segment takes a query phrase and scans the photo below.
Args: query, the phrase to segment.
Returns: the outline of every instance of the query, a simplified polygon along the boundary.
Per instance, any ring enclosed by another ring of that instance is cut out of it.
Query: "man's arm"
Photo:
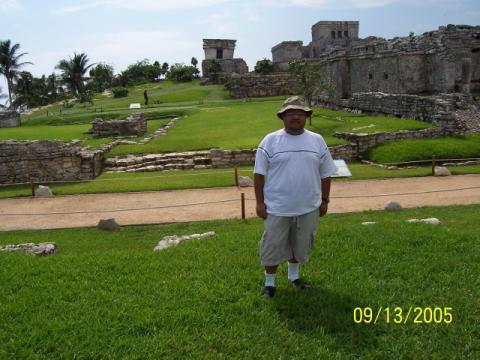
[[[256,201],[256,214],[261,218],[266,219],[267,215],[266,208],[266,206],[264,202],[264,192],[265,176],[260,174],[254,173],[254,185]]]
[[[328,205],[330,194],[331,177],[327,177],[322,179],[321,180],[321,193],[322,199],[321,204],[319,210],[319,216],[323,216],[327,213],[328,209]]]

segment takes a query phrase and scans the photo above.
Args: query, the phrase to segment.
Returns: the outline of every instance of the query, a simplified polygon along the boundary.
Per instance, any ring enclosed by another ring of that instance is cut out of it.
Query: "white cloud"
[[[179,10],[192,9],[217,5],[224,3],[230,2],[233,0],[204,0],[200,1],[196,0],[176,0],[174,1],[170,0],[166,1],[148,0],[90,0],[88,1],[81,1],[74,5],[66,6],[60,8],[53,11],[53,13],[58,15],[68,13],[72,13],[89,9],[94,8],[107,6],[111,9],[120,9],[136,11],[155,11],[162,12],[160,11]]]
[[[5,12],[7,12],[13,10],[18,10],[23,8],[23,7],[20,2],[21,1],[15,0],[0,0],[0,13]]]

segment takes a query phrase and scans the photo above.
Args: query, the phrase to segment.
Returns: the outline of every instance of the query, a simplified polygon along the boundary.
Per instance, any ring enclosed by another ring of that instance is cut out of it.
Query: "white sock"
[[[268,286],[275,287],[275,283],[276,273],[270,274],[266,272],[265,273],[265,286]]]
[[[299,263],[294,263],[288,262],[288,280],[292,282],[299,278]]]

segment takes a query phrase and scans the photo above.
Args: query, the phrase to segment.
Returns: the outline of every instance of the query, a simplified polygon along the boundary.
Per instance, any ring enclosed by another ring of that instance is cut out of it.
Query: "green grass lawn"
[[[168,134],[145,145],[124,145],[116,147],[107,155],[111,157],[128,154],[156,153],[216,148],[225,149],[255,148],[266,134],[284,127],[281,120],[277,118],[276,113],[282,104],[281,100],[268,101],[234,102],[219,103],[215,106],[195,108],[179,122],[176,127],[170,130]],[[349,142],[334,137],[335,131],[350,131],[374,123],[376,131],[396,131],[401,129],[410,130],[431,127],[429,123],[383,116],[374,117],[352,114],[344,112],[342,120],[337,120],[338,112],[317,108],[314,113],[311,126],[307,124],[307,129],[322,134],[329,146],[344,144]],[[372,128],[357,131],[371,130]]]
[[[103,173],[93,181],[59,184],[41,184],[49,185],[55,195],[69,195],[91,193],[107,193],[176,190],[198,188],[228,187],[235,185],[234,169],[211,169],[159,172],[115,173]],[[353,177],[333,179],[336,181],[374,179],[404,177],[431,176],[431,167],[426,166],[412,169],[404,169],[388,170],[373,166],[356,163],[349,163],[348,165]],[[0,186],[0,198],[6,198],[24,196],[31,196],[31,190],[29,184],[20,186]],[[448,167],[452,174],[480,174],[480,164],[471,166]],[[253,167],[239,167],[239,175],[252,177]]]
[[[0,130],[0,141],[12,139],[19,140],[51,140],[70,141],[74,139],[82,140],[82,146],[88,146],[97,147],[103,144],[112,142],[115,138],[95,138],[90,134],[85,134],[92,126],[89,124],[78,124],[76,125],[62,125],[54,126],[48,125],[28,126],[24,126],[16,128],[5,128]],[[147,131],[144,135],[129,137],[127,139],[133,141],[142,139],[155,131],[167,123],[171,119],[159,119],[157,120],[151,120],[147,121]]]
[[[393,359],[476,359],[480,357],[479,337],[480,243],[478,220],[479,205],[411,209],[396,213],[372,212],[330,215],[320,220],[316,243],[309,262],[300,272],[314,287],[307,292],[297,292],[288,285],[285,264],[279,268],[276,297],[267,300],[261,296],[264,278],[258,259],[258,242],[263,228],[261,220],[231,220],[155,226],[132,226],[113,233],[102,232],[93,228],[40,231],[2,232],[0,244],[53,241],[58,244],[58,255],[48,257],[34,257],[19,253],[0,253],[0,343],[0,358],[136,358],[149,359],[172,358],[204,358]],[[393,309],[399,306],[405,311],[414,306],[436,308],[452,307],[452,323],[413,323],[413,317],[405,324],[394,324]],[[211,230],[217,233],[216,237],[190,241],[157,253],[152,249],[164,235],[200,233]],[[383,312],[376,324],[356,324],[352,318],[356,307],[391,308],[390,323]],[[408,224],[405,219],[432,217],[440,218],[442,225]],[[377,221],[376,225],[362,226],[363,221]]]
[[[366,151],[363,155],[364,158],[380,163],[390,163],[431,159],[433,154],[438,159],[451,159],[474,158],[480,157],[480,134],[472,134],[464,136],[446,137],[430,139],[407,140],[390,142],[379,145]]]

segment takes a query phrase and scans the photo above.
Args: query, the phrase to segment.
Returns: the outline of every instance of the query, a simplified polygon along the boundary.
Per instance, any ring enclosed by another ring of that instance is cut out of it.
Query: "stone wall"
[[[286,73],[280,73],[268,75],[265,75],[250,73],[235,78],[235,83],[230,88],[231,97],[238,98],[263,97],[270,96],[291,95],[295,94],[296,81],[293,75]]]
[[[462,120],[460,114],[465,111],[475,112],[475,107],[479,113],[478,107],[469,96],[457,93],[449,94],[440,94],[433,96],[424,96],[400,94],[389,94],[374,92],[370,93],[355,93],[351,98],[345,99],[330,100],[325,97],[317,97],[315,101],[317,105],[329,106],[333,105],[338,108],[358,109],[366,112],[391,115],[421,120],[435,124],[447,133],[460,133],[465,131],[469,131],[473,124],[469,124]]]
[[[144,113],[134,113],[125,120],[110,120],[99,118],[92,121],[92,127],[91,132],[94,137],[125,136],[137,136],[143,134],[147,131],[147,122]]]
[[[235,58],[233,59],[216,59],[212,60],[208,59],[202,61],[202,74],[203,78],[207,78],[211,77],[214,83],[218,79],[222,77],[222,75],[229,74],[244,74],[248,73],[248,66],[243,58]],[[220,72],[216,74],[210,74],[208,70],[211,62],[217,61],[220,65]]]
[[[240,166],[250,166],[254,164],[255,159],[256,149],[226,150],[211,149],[204,151],[194,151],[177,153],[155,154],[151,154],[143,156],[138,156],[130,155],[125,157],[107,158],[104,163],[105,166],[104,171],[115,172],[130,172],[176,170],[215,168],[228,168]],[[329,148],[334,159],[339,159],[352,160],[356,158],[358,152],[355,144],[348,144]]]
[[[4,112],[0,112],[0,128],[4,128],[19,127],[21,124],[20,115],[18,112],[14,111],[2,111]]]
[[[334,134],[339,138],[347,140],[354,144],[356,153],[354,157],[356,157],[368,149],[380,144],[390,141],[413,139],[422,139],[443,136],[443,131],[439,128],[431,128],[427,129],[412,131],[405,130],[401,131],[388,133],[389,132],[361,133],[353,133],[341,132]]]
[[[82,149],[79,141],[74,141],[69,143],[65,143],[58,141],[49,141],[45,140],[37,141],[10,141],[0,141],[0,183],[5,184],[29,182],[31,178],[36,182],[61,181],[84,180],[93,179],[101,173],[102,169],[102,152],[98,150],[92,150]]]

